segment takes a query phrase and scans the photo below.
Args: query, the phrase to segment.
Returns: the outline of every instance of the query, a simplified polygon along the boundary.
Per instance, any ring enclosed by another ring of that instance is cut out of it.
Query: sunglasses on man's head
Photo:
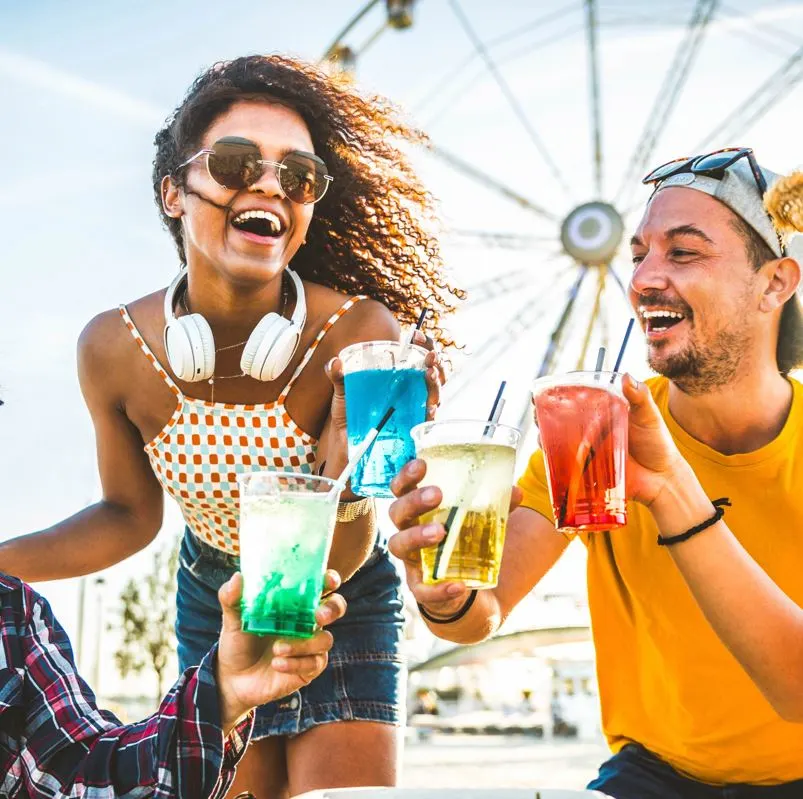
[[[755,158],[752,148],[725,148],[708,154],[676,159],[656,168],[643,178],[642,184],[657,183],[675,175],[687,172],[722,179],[726,170],[739,160],[746,157],[762,198],[767,189],[767,184]]]
[[[767,190],[767,184],[763,174],[755,158],[752,148],[724,148],[708,154],[677,159],[664,164],[651,171],[642,180],[643,184],[659,183],[677,174],[688,173],[708,176],[721,180],[727,169],[742,158],[746,158],[762,200]],[[782,255],[786,255],[786,246],[782,238],[776,231]]]
[[[291,201],[300,204],[317,203],[325,194],[333,178],[328,172],[324,161],[314,154],[298,151],[289,152],[280,162],[263,159],[258,145],[250,140],[238,137],[224,137],[214,143],[211,148],[203,149],[178,166],[177,171],[204,157],[209,175],[220,187],[231,190],[240,190],[255,184],[265,173],[268,168],[273,168],[282,191]]]

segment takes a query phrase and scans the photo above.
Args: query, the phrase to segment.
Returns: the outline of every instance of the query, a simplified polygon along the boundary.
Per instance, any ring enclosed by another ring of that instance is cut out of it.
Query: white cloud
[[[0,49],[0,74],[21,83],[58,94],[79,101],[135,123],[151,130],[161,125],[166,115],[164,110],[130,96],[116,89],[108,87],[73,74],[50,63],[6,50]]]

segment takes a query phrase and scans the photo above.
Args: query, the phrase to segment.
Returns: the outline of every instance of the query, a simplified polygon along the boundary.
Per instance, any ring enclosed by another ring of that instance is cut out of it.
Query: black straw
[[[503,380],[500,384],[499,388],[490,412],[488,419],[489,422],[494,420],[498,405],[502,398],[506,385],[506,380]]]
[[[388,409],[382,418],[377,425],[376,428],[377,434],[381,431],[390,418],[396,409],[392,406],[388,408]]]
[[[491,424],[487,424],[483,432],[483,438],[490,434],[492,425],[498,408],[503,396],[506,385],[506,380],[503,380],[500,385],[487,420]],[[453,506],[450,510],[444,525],[447,537],[454,522],[458,510],[458,506]],[[438,545],[435,563],[434,570],[437,571],[443,551],[446,539],[445,537]]]
[[[430,311],[430,310],[425,308],[420,314],[414,330],[420,330],[423,326],[425,320]]]
[[[614,374],[611,379],[613,383],[615,374],[618,373],[629,338],[635,321],[632,316],[629,320],[627,328],[614,365],[613,372]]]

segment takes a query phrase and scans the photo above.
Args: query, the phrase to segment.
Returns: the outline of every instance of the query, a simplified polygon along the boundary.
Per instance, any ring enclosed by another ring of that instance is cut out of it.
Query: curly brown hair
[[[253,55],[215,64],[196,79],[187,94],[155,138],[157,150],[153,165],[153,190],[163,221],[174,238],[182,263],[186,263],[181,221],[166,216],[161,203],[161,181],[167,174],[183,186],[180,164],[194,153],[210,124],[236,102],[247,98],[280,103],[295,110],[307,124],[317,154],[324,160],[334,180],[313,214],[305,246],[294,256],[292,267],[305,279],[350,294],[365,294],[385,304],[401,322],[415,322],[420,309],[430,309],[428,329],[442,347],[454,344],[442,328],[442,320],[466,294],[447,282],[435,230],[435,201],[420,181],[397,142],[424,143],[425,134],[405,123],[391,101],[381,96],[362,96],[346,76],[329,74],[308,63],[281,55]]]

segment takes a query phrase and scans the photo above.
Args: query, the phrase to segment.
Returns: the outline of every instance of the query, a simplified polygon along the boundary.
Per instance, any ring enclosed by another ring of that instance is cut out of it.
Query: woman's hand
[[[446,369],[441,355],[433,338],[424,334],[422,330],[415,330],[413,336],[412,343],[425,349],[429,350],[425,360],[426,372],[426,379],[428,391],[427,404],[427,420],[430,421],[434,419],[440,403],[440,394],[442,385],[447,381]]]
[[[325,365],[325,372],[333,387],[333,395],[331,403],[330,414],[326,430],[326,452],[320,455],[321,462],[337,463],[344,466],[348,459],[348,448],[346,414],[346,402],[344,376],[342,361],[336,356]],[[417,329],[413,336],[413,343],[429,350],[425,360],[426,371],[425,376],[428,391],[427,400],[427,420],[432,420],[440,404],[440,393],[442,384],[447,380],[444,363],[433,339]]]

